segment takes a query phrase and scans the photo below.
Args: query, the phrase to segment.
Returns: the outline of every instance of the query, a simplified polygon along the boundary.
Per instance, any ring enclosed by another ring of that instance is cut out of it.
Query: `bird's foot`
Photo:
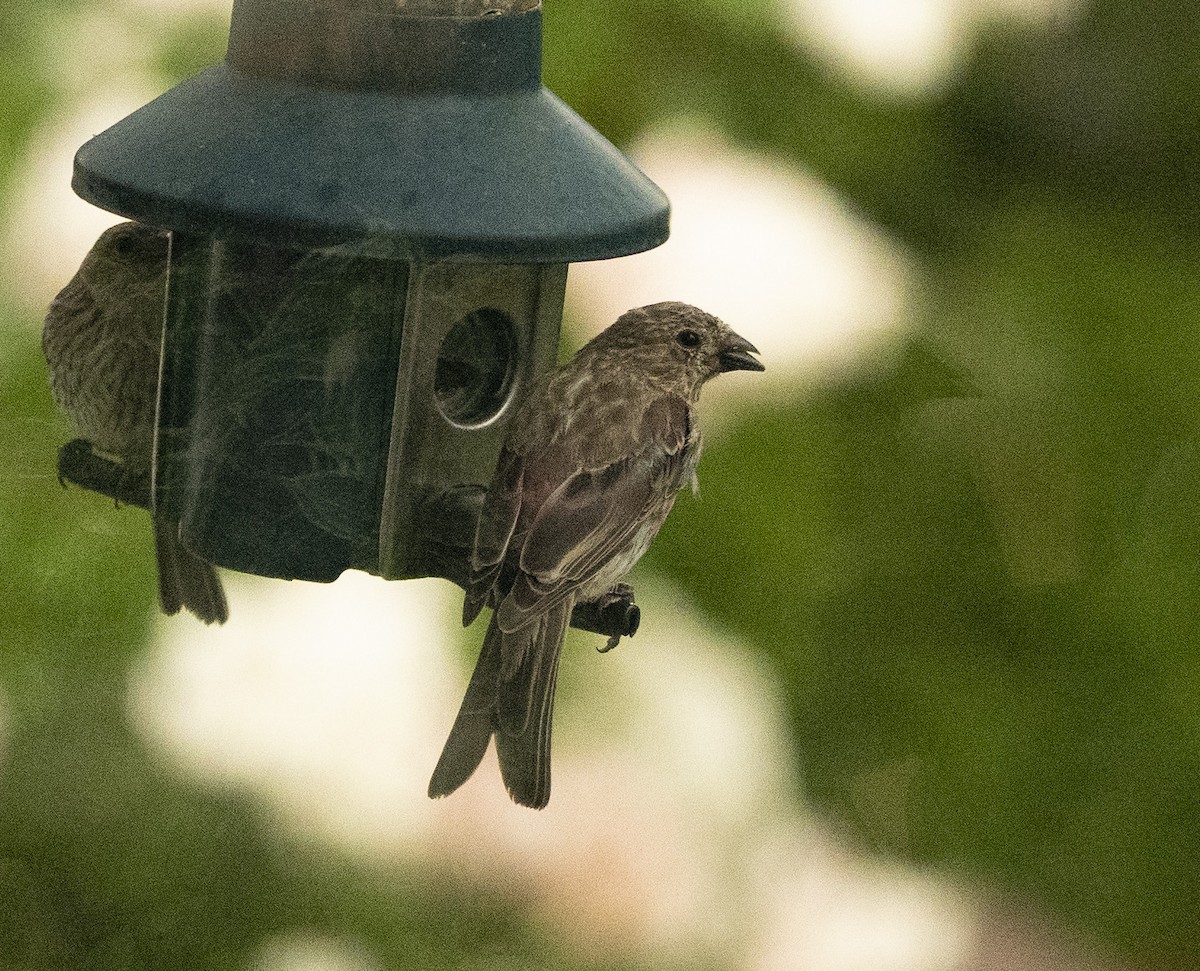
[[[91,444],[88,440],[81,438],[76,438],[60,447],[57,459],[56,474],[59,485],[65,489],[68,482],[74,482],[78,484],[78,479],[89,462],[93,459],[94,455]]]
[[[622,636],[633,636],[640,623],[640,609],[635,604],[634,590],[630,584],[622,582],[617,584],[607,593],[603,595],[594,602],[599,614],[604,617],[611,617],[620,621],[604,646],[596,648],[599,653],[606,653],[617,647]]]
[[[58,451],[57,474],[60,484],[73,483],[81,487],[112,498],[118,506],[123,503],[144,508],[150,508],[150,486],[149,477],[146,473],[132,471],[125,465],[97,453],[90,441],[78,437],[62,446]]]

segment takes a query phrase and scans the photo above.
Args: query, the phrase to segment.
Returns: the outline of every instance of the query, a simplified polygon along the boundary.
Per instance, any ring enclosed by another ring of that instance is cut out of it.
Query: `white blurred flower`
[[[1047,26],[1077,17],[1083,9],[1084,0],[779,0],[779,12],[800,43],[824,56],[860,85],[889,94],[920,97],[941,87],[964,60],[981,26],[995,20],[1018,20]]]
[[[12,282],[11,292],[35,312],[44,311],[57,292],[68,282],[100,233],[121,218],[82,201],[71,189],[74,154],[83,143],[132,112],[154,96],[148,88],[107,89],[69,118],[55,117],[48,120],[29,141],[26,154],[13,180],[14,191],[7,221],[0,229],[0,257]]]
[[[63,107],[45,119],[30,141],[13,177],[9,211],[0,226],[0,259],[11,279],[9,290],[32,310],[42,310],[71,276],[98,235],[121,218],[94,207],[75,196],[71,188],[74,154],[82,144],[161,94],[167,84],[153,66],[165,22],[207,9],[228,20],[230,0],[125,0],[121,3],[51,12],[41,20],[42,30],[30,42],[44,49],[49,78]],[[219,64],[224,52],[214,48],[211,62]]]
[[[796,381],[810,372],[827,372],[853,366],[894,345],[896,335],[904,329],[913,272],[907,253],[859,216],[825,184],[790,165],[743,150],[702,129],[680,124],[652,133],[634,146],[632,153],[641,168],[669,195],[672,206],[672,238],[655,250],[622,259],[573,265],[567,294],[573,312],[594,333],[631,307],[669,299],[689,301],[720,317],[759,348],[767,370],[761,375],[727,377],[706,389],[706,399],[793,391]]]
[[[821,835],[811,834],[807,840],[796,842],[772,859],[763,861],[765,871],[774,871],[765,931],[747,966],[756,971],[955,971],[976,944],[979,907],[963,893],[931,878],[895,866],[854,857]]]
[[[827,55],[859,81],[903,93],[919,93],[933,89],[947,77],[960,60],[969,36],[969,22],[963,0],[787,0],[785,11],[798,35],[808,45]]]
[[[428,778],[468,677],[454,662],[453,626],[458,597],[437,581],[389,583],[351,572],[332,585],[249,582],[229,585],[236,617],[218,631],[177,620],[163,623],[161,639],[135,677],[130,702],[134,722],[155,747],[197,776],[259,793],[294,832],[316,834],[369,860],[426,867],[445,882],[506,900],[529,911],[551,934],[589,958],[724,964],[733,967],[850,968],[829,946],[854,920],[854,953],[880,957],[879,968],[907,969],[910,957],[927,953],[932,969],[958,944],[955,935],[930,943],[929,920],[950,920],[935,883],[858,867],[826,849],[796,797],[795,762],[785,716],[769,676],[742,644],[703,626],[672,589],[642,579],[639,598],[648,613],[644,631],[613,654],[597,655],[597,636],[573,635],[568,642],[559,684],[553,799],[541,814],[512,805],[504,792],[492,753],[462,790],[438,803],[424,797]],[[341,968],[322,959],[267,967]]]
[[[252,971],[380,971],[381,965],[361,946],[332,938],[310,934],[291,933],[270,938],[263,944]]]
[[[458,705],[460,685],[451,664],[454,648],[450,638],[455,610],[449,586],[432,581],[389,582],[351,571],[332,585],[272,582],[227,575],[233,619],[216,630],[177,619],[163,623],[160,641],[134,678],[131,702],[134,720],[148,737],[191,770],[211,779],[258,790],[293,824],[320,832],[343,848],[374,857],[411,849],[436,822],[436,807],[424,796],[427,779]]]
[[[595,654],[596,636],[580,635],[569,638],[559,679],[561,700],[556,716],[554,787],[550,806],[539,815],[509,805],[489,754],[485,779],[472,781],[446,803],[456,817],[443,833],[443,851],[460,878],[503,895],[516,883],[544,923],[585,953],[599,957],[684,961],[715,957],[734,965],[755,932],[756,880],[747,864],[766,835],[782,825],[802,825],[804,814],[794,801],[793,755],[781,707],[768,678],[741,645],[699,625],[695,614],[676,603],[671,591],[642,578],[637,589],[648,619],[641,633],[608,656]]]

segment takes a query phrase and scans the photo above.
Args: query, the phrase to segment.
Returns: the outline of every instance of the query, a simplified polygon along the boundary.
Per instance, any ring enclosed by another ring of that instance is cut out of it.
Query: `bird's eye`
[[[701,344],[701,336],[695,331],[689,329],[685,329],[677,333],[676,338],[677,342],[683,347],[689,349],[695,349]]]

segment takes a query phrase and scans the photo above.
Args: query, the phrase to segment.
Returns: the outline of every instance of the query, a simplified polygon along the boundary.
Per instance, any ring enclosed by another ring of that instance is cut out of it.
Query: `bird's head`
[[[663,376],[682,383],[693,398],[705,382],[721,373],[737,370],[764,371],[764,365],[753,356],[759,353],[753,344],[736,333],[719,319],[689,304],[678,302],[664,302],[629,310],[595,340],[607,347],[637,354],[643,367],[662,372]]]
[[[136,222],[123,222],[106,229],[97,240],[89,254],[87,264],[96,271],[108,273],[127,271],[144,276],[165,272],[168,255],[168,235],[161,230]]]

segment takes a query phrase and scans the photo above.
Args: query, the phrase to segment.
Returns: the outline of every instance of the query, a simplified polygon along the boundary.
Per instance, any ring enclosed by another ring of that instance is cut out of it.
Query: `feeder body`
[[[419,264],[367,255],[351,247],[300,251],[174,235],[156,450],[155,505],[179,523],[186,544],[214,563],[258,575],[328,581],[351,567],[397,579],[436,572],[427,549],[437,542],[436,502],[446,490],[466,484],[486,485],[513,405],[529,382],[554,363],[567,268],[538,264]]]
[[[82,197],[118,214],[171,231],[171,243],[155,442],[153,507],[178,523],[185,544],[215,564],[261,575],[327,581],[351,567],[394,578],[435,574],[462,579],[481,494],[491,478],[507,423],[524,389],[555,361],[568,262],[637,253],[666,239],[669,209],[663,193],[541,83],[541,9],[537,0],[460,0],[452,17],[439,0],[235,0],[226,60],[172,89],[84,145],[77,154],[73,186]]]

